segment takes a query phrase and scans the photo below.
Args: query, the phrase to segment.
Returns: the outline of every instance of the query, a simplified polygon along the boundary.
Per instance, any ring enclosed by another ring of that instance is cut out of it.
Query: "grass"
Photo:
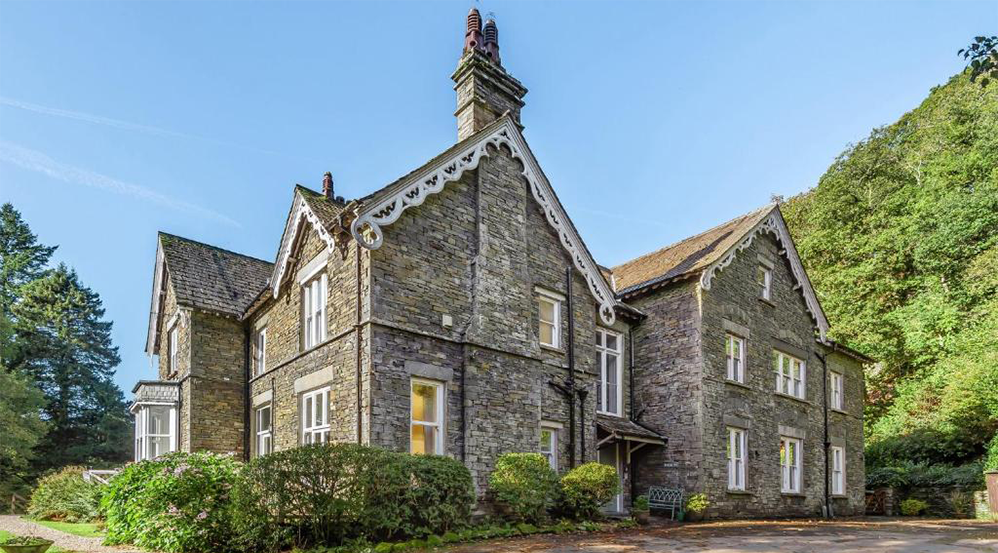
[[[102,537],[104,533],[100,531],[97,524],[91,523],[74,523],[53,521],[37,520],[32,520],[30,521],[48,527],[55,530],[83,537]]]
[[[71,551],[62,549],[54,545],[48,549],[46,553],[76,553]],[[3,542],[15,535],[6,531],[0,530],[0,542]]]

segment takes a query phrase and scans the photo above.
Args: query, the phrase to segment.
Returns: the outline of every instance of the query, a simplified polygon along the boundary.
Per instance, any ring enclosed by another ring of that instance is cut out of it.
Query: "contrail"
[[[205,207],[175,199],[140,185],[124,182],[105,175],[59,162],[41,152],[0,140],[0,161],[4,161],[28,170],[37,172],[64,182],[83,185],[112,192],[161,205],[176,210],[216,220],[234,227],[242,227],[238,222],[227,216]]]
[[[257,148],[201,136],[178,132],[153,126],[144,125],[82,112],[49,107],[0,96],[0,104],[24,110],[51,116],[66,118],[110,127],[118,129],[143,133],[159,136],[194,140],[271,155],[320,161],[300,156],[292,156],[284,153],[271,150]]]

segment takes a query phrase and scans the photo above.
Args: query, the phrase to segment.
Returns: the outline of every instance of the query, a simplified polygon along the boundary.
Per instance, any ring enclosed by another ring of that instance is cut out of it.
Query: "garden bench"
[[[649,508],[652,510],[669,510],[671,518],[676,519],[677,512],[682,515],[684,508],[684,493],[682,489],[672,489],[661,487],[651,486],[648,491],[648,496]]]

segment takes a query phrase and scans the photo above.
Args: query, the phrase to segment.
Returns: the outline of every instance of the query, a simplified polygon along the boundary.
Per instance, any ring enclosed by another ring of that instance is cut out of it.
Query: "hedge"
[[[537,523],[547,519],[547,510],[555,504],[558,492],[558,477],[545,457],[538,453],[507,453],[498,457],[495,468],[489,479],[489,491],[494,502],[506,512],[508,518],[515,522]]]
[[[101,494],[101,487],[95,483],[87,482],[83,477],[85,467],[75,466],[68,466],[59,471],[40,478],[30,498],[27,510],[27,516],[38,519],[61,520],[68,522],[89,522],[99,517],[99,505]]]
[[[156,461],[144,461],[128,465],[110,481],[101,502],[101,508],[106,518],[108,544],[131,543],[145,548],[168,552],[209,551],[228,546],[232,536],[230,492],[239,475],[240,464],[229,456],[203,452],[193,453],[171,453]]]
[[[457,460],[440,456],[419,456],[352,444],[317,444],[277,452],[252,460],[245,468],[235,491],[234,527],[237,540],[252,542],[258,549],[275,550],[291,544],[332,544],[351,539],[386,540],[445,533],[469,523],[474,494],[470,472]]]
[[[978,462],[957,466],[938,464],[908,463],[892,466],[874,468],[867,471],[867,488],[891,487],[896,488],[923,487],[948,487],[952,486],[973,489],[982,489],[984,485],[983,475],[984,465]]]

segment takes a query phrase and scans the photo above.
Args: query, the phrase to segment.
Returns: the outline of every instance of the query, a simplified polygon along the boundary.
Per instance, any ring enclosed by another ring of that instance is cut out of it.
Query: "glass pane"
[[[303,419],[305,428],[311,428],[312,426],[313,416],[312,412],[313,408],[312,406],[313,400],[312,396],[306,396],[304,399],[304,417]]]
[[[271,428],[271,409],[269,407],[258,410],[258,431],[262,432],[265,431],[269,431]]]
[[[411,452],[414,454],[430,454],[435,453],[436,427],[416,424],[411,425]]]
[[[148,434],[169,434],[169,407],[163,406],[152,406],[148,408],[147,422],[148,420],[147,431]]]
[[[155,458],[169,452],[169,437],[152,437],[148,438],[149,448],[149,458]]]
[[[324,392],[316,395],[314,400],[315,402],[314,408],[315,418],[315,426],[321,426],[325,424],[326,420],[326,411],[328,400],[328,392]]]
[[[540,339],[541,343],[546,344],[554,344],[554,340],[553,325],[545,322],[541,322],[540,327]]]
[[[417,383],[413,383],[412,388],[412,401],[411,405],[412,415],[412,420],[428,422],[437,422],[436,393],[436,387],[432,385]]]
[[[554,322],[554,303],[548,300],[542,299],[539,302],[539,306],[540,320],[552,323]]]
[[[541,452],[546,453],[550,452],[552,448],[552,431],[547,429],[542,429],[540,439],[540,448]]]
[[[780,445],[780,464],[783,466],[787,465],[786,445],[787,445],[786,441],[781,440]]]
[[[606,336],[606,348],[615,351],[619,350],[618,349],[618,338],[616,335],[607,333]]]
[[[596,345],[599,346],[603,346],[604,342],[603,343],[605,333],[601,331],[597,331],[596,334]]]
[[[606,377],[609,384],[616,384],[618,379],[617,369],[618,355],[608,354],[606,356],[606,362],[607,368],[606,373]]]

